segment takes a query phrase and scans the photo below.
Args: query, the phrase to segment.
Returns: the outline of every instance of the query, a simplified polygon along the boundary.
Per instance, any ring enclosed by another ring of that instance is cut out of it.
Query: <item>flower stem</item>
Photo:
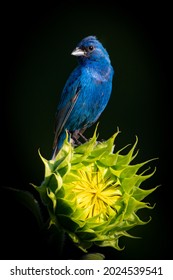
[[[65,231],[56,227],[55,225],[51,225],[50,229],[49,227],[47,242],[48,248],[50,255],[51,258],[57,258],[55,259],[61,258],[61,257],[63,253],[64,244],[65,236]]]

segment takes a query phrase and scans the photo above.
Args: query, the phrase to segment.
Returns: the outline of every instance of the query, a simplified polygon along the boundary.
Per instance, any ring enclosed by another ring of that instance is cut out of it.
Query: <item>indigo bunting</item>
[[[55,136],[53,146],[53,154],[52,158],[53,160],[62,146],[66,136],[66,130],[73,141],[77,143],[79,137],[85,138],[82,134],[86,129],[96,122],[108,103],[112,89],[112,80],[114,71],[110,61],[109,56],[106,50],[95,36],[88,36],[80,42],[71,54],[77,57],[79,65],[75,68],[69,77],[63,89],[57,109],[55,125]]]

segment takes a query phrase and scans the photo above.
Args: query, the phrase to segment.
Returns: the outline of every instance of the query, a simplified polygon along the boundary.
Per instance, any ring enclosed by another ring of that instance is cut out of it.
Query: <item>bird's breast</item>
[[[92,78],[94,82],[99,84],[101,83],[108,82],[112,82],[112,72],[110,67],[109,67],[105,69],[100,68],[102,69],[91,69],[89,70],[89,74]]]

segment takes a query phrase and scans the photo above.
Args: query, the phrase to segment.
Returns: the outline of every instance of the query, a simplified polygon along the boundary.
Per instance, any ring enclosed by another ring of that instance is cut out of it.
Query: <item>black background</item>
[[[52,150],[54,118],[59,95],[69,74],[77,64],[76,59],[70,55],[78,42],[84,37],[90,35],[96,35],[108,51],[115,71],[112,96],[107,108],[100,118],[99,132],[100,138],[106,139],[112,135],[118,126],[122,132],[116,141],[117,149],[135,141],[135,134],[139,139],[138,147],[139,149],[138,162],[157,157],[160,159],[151,164],[151,168],[157,167],[156,173],[145,185],[150,188],[158,185],[162,186],[146,200],[152,204],[156,203],[155,209],[141,212],[141,217],[146,221],[151,214],[153,220],[147,225],[135,229],[131,232],[143,239],[133,239],[121,238],[120,245],[126,245],[125,250],[118,252],[111,248],[98,248],[94,247],[89,251],[105,253],[106,259],[171,259],[172,237],[171,233],[172,221],[172,175],[171,171],[172,151],[170,138],[171,128],[171,122],[170,118],[171,106],[170,100],[172,89],[169,84],[172,69],[171,56],[171,7],[165,3],[150,3],[137,4],[132,1],[128,5],[124,2],[103,4],[99,1],[86,1],[66,1],[55,3],[46,2],[41,4],[28,2],[23,3],[4,4],[1,8],[1,97],[0,105],[1,121],[1,150],[0,157],[1,163],[0,224],[1,247],[0,254],[0,259],[46,259],[50,258],[79,259],[83,253],[72,245],[70,241],[66,238],[64,254],[60,257],[55,248],[51,248],[39,231],[35,220],[31,213],[14,199],[10,192],[5,191],[3,187],[11,187],[32,191],[36,196],[30,182],[40,186],[44,175],[44,169],[38,154],[39,147],[44,158],[50,158]],[[90,137],[94,128],[87,130],[86,136]]]

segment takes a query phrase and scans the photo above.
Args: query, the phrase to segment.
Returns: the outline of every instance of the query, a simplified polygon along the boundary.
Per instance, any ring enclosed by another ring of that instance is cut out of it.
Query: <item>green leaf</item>
[[[122,182],[121,186],[124,191],[124,192],[129,193],[131,193],[133,190],[135,186],[135,185],[139,180],[138,175],[135,176],[130,178],[124,178],[122,181]]]
[[[127,155],[119,155],[118,159],[117,160],[117,165],[127,165],[136,157],[137,153],[134,155],[133,156],[134,152],[134,151],[136,147],[138,140],[137,136],[136,139],[136,140],[130,151],[129,151]],[[123,149],[127,147],[128,145],[127,146],[123,148]],[[118,154],[120,152],[119,150]]]
[[[57,190],[58,192],[62,186],[62,180],[61,176],[57,173],[58,174],[52,173],[49,179],[49,181],[47,185],[47,188],[51,189],[52,192],[56,194]]]
[[[83,251],[83,252],[87,253],[87,249],[91,247],[93,243],[92,242],[84,241],[80,240],[76,234],[72,232],[70,232],[68,233],[73,242],[77,245],[77,247]]]
[[[112,247],[119,251],[123,250],[124,248],[125,247],[121,248],[120,249],[119,243],[118,245],[119,241],[118,239],[119,237],[117,238],[114,236],[113,235],[111,239],[111,237],[107,237],[107,240],[96,242],[94,243],[97,245],[101,247]]]
[[[59,217],[57,217],[58,221],[58,224],[59,222],[61,226],[68,232],[74,233],[79,227],[78,223],[74,221],[69,217],[65,216],[67,215],[61,214],[56,215]]]
[[[105,258],[106,257],[102,254],[98,253],[89,253],[91,254],[86,254],[81,257],[82,260],[104,260]]]
[[[146,204],[148,203],[142,202],[141,202],[132,197],[130,197],[128,201],[128,203],[124,217],[125,219],[129,219],[127,218],[133,213],[140,209],[145,208],[152,208]]]
[[[74,209],[72,209],[68,202],[68,201],[65,200],[60,198],[57,198],[56,203],[57,201],[56,206],[55,214],[58,215],[62,215],[60,214],[64,215],[69,216],[73,213]]]
[[[17,189],[11,188],[7,188],[13,195],[14,199],[15,199],[27,208],[33,215],[36,219],[39,227],[42,228],[43,226],[43,218],[42,216],[40,207],[38,202],[33,195],[29,191],[25,191]]]
[[[112,166],[116,164],[118,156],[118,154],[110,154],[105,157],[103,157],[98,161],[101,163],[105,166]]]
[[[156,167],[153,172],[147,175],[143,175],[147,172],[145,171],[148,171],[148,169],[143,172],[139,175],[138,176],[139,179],[137,183],[136,182],[136,187],[139,187],[143,181],[147,180],[148,179],[153,176],[156,171]]]
[[[157,189],[158,187],[157,185],[156,187],[148,190],[146,190],[139,188],[135,188],[135,190],[133,194],[133,196],[136,200],[140,201],[142,200]]]
[[[59,162],[61,162],[68,154],[71,155],[73,150],[73,148],[71,144],[68,140],[69,136],[67,131],[66,133],[66,137],[65,139],[62,147],[58,153],[55,158],[55,160],[53,160],[49,161],[54,163],[54,167],[56,168],[59,164]]]
[[[43,157],[42,156],[40,152],[40,150],[38,151],[39,153],[39,155],[45,166],[45,178],[50,176],[52,174],[54,166],[52,161],[49,161],[47,160]]]
[[[44,178],[46,179],[42,182],[41,186],[37,186],[33,184],[31,184],[38,192],[43,203],[45,205],[48,207],[50,204],[50,199],[47,195],[47,188],[46,184],[49,180],[49,178]]]
[[[79,146],[74,149],[74,154],[72,159],[72,163],[73,165],[77,163],[79,163],[83,161],[87,158],[88,158],[89,155],[93,149],[96,144],[96,130],[92,138],[87,142]]]
[[[124,169],[121,173],[120,177],[123,178],[128,178],[134,176],[140,168],[152,160],[148,160],[148,161],[143,162],[139,164],[133,165],[129,165],[125,168]]]

